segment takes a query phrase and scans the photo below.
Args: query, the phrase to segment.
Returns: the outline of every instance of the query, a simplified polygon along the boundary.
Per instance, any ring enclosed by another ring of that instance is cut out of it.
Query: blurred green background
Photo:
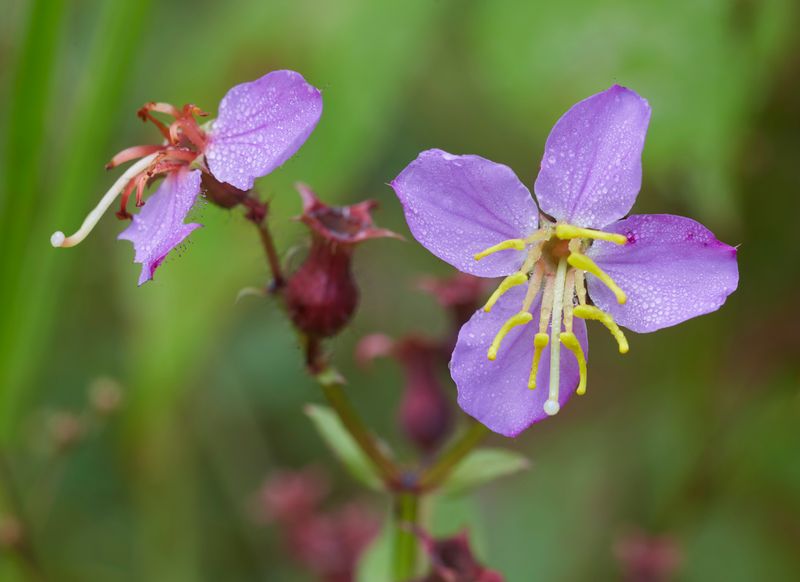
[[[408,234],[397,202],[387,184],[422,148],[437,147],[508,163],[530,187],[551,125],[571,104],[618,81],[649,99],[654,112],[644,154],[644,186],[634,212],[669,212],[694,216],[739,250],[741,286],[721,311],[654,335],[630,336],[632,352],[622,358],[601,326],[593,326],[589,394],[514,441],[490,440],[526,452],[533,469],[454,502],[442,503],[431,527],[443,534],[469,524],[484,560],[512,581],[620,579],[614,548],[631,530],[672,539],[682,551],[677,580],[797,580],[800,576],[800,380],[797,293],[800,276],[795,219],[800,213],[800,51],[796,0],[703,0],[516,2],[509,0],[289,1],[3,0],[0,24],[0,432],[3,457],[30,521],[30,539],[51,579],[76,581],[307,580],[283,553],[276,531],[253,520],[250,501],[264,477],[279,468],[317,464],[333,474],[339,499],[365,495],[336,465],[302,413],[302,403],[320,400],[288,328],[269,301],[250,298],[234,302],[239,288],[262,284],[268,276],[256,235],[240,215],[207,206],[195,212],[205,227],[141,289],[129,244],[114,240],[122,225],[110,214],[87,241],[73,250],[52,250],[49,233],[73,230],[115,177],[102,166],[117,150],[156,138],[133,114],[144,101],[193,102],[213,113],[228,87],[281,67],[298,70],[324,93],[324,113],[318,128],[296,157],[257,185],[273,202],[272,226],[284,251],[302,241],[302,227],[288,220],[301,206],[290,184],[303,179],[328,201],[347,202],[370,197],[380,200],[379,224]],[[393,407],[403,384],[395,364],[380,362],[367,373],[355,369],[352,346],[367,332],[442,331],[447,319],[430,298],[413,290],[416,276],[450,271],[416,243],[381,240],[363,246],[356,260],[364,300],[354,325],[335,342],[336,362],[350,378],[350,393],[373,427],[396,441]],[[89,385],[106,376],[124,387],[123,408],[67,454],[53,453],[53,413],[85,410]],[[19,562],[6,553],[0,555],[0,580],[26,579]],[[0,500],[0,516],[14,513],[8,494]]]

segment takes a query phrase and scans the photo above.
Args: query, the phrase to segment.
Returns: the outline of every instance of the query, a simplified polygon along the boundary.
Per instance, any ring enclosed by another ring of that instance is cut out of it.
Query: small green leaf
[[[441,493],[447,495],[457,495],[462,494],[498,478],[516,473],[529,468],[530,464],[527,458],[519,453],[505,449],[493,448],[485,448],[476,450],[467,456],[453,471],[441,488]]]
[[[337,416],[329,407],[310,404],[305,407],[305,413],[311,419],[322,438],[332,451],[355,478],[370,488],[377,490],[382,490],[381,482],[375,471],[372,463],[362,452],[354,440],[347,431]]]
[[[356,582],[393,582],[391,574],[391,562],[393,523],[391,513],[387,518],[379,534],[362,553],[357,566],[356,575]]]

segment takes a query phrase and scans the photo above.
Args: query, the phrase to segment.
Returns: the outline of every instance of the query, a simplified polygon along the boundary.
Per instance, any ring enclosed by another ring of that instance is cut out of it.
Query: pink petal
[[[544,348],[537,375],[537,389],[531,390],[527,387],[534,353],[534,335],[538,331],[541,294],[532,306],[533,320],[526,325],[515,328],[506,336],[494,361],[487,360],[487,351],[494,337],[505,321],[519,310],[526,291],[525,286],[519,286],[506,293],[488,314],[479,309],[461,329],[450,365],[451,374],[458,388],[458,403],[463,410],[493,431],[509,437],[516,436],[531,425],[548,417],[544,410],[544,404],[548,397],[550,347]],[[559,402],[562,408],[575,390],[579,381],[578,365],[573,353],[561,345]],[[588,346],[585,323],[577,317],[574,321],[574,331],[588,359]]]
[[[255,178],[267,175],[286,161],[302,146],[318,123],[322,110],[322,98],[319,90],[307,83],[299,73],[287,70],[272,71],[258,80],[234,86],[220,102],[219,114],[210,131],[210,140],[205,150],[206,159],[210,169],[215,178],[242,190],[252,189]]]
[[[528,237],[538,227],[538,210],[530,194],[510,168],[474,155],[455,156],[440,150],[434,149],[422,152],[391,184],[402,204],[409,227],[415,238],[432,253],[463,272],[484,277],[493,277],[510,274],[522,264],[527,251],[506,250],[491,255],[478,262],[473,258],[476,253],[507,239]]]
[[[170,251],[182,243],[190,233],[202,225],[194,223],[184,224],[184,220],[200,192],[201,171],[197,170],[191,171],[182,169],[167,176],[154,194],[149,197],[139,213],[133,217],[132,222],[123,232],[118,235],[118,240],[127,240],[133,242],[135,253],[134,262],[143,264],[138,282],[140,286],[152,278],[155,271]]]
[[[561,221],[584,227],[600,228],[624,216],[631,208],[640,189],[642,173],[641,156],[650,116],[650,108],[648,102],[630,89],[615,85],[609,89],[577,103],[558,120],[547,140],[539,174],[534,189],[542,211]]]
[[[609,312],[620,325],[640,333],[649,332],[680,323],[691,318],[717,310],[738,286],[737,249],[717,240],[707,228],[692,219],[671,215],[633,215],[604,229],[608,231],[625,234],[630,242],[621,246],[601,241],[594,244],[587,252],[599,266],[611,276],[627,295],[628,301],[621,306],[605,285],[591,275],[586,278],[591,298],[598,307]]]

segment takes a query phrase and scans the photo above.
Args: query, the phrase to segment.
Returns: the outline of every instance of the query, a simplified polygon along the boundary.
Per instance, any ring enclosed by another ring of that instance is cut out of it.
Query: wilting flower
[[[208,115],[193,104],[180,109],[165,103],[148,103],[137,112],[141,120],[153,122],[165,140],[159,145],[135,146],[122,151],[107,164],[107,169],[138,159],[114,184],[84,221],[79,230],[67,238],[60,230],[52,235],[51,242],[54,247],[73,247],[85,238],[120,194],[121,204],[117,216],[122,219],[131,217],[127,210],[127,201],[134,192],[137,206],[144,206],[143,194],[148,185],[161,176],[165,179],[143,209],[119,238],[133,242],[136,262],[143,265],[138,284],[148,281],[169,252],[184,241],[200,225],[183,223],[201,191],[201,175],[205,176],[204,184],[218,185],[214,192],[228,190],[233,193],[249,190],[256,178],[267,175],[291,157],[307,139],[319,120],[322,108],[321,94],[298,73],[286,70],[272,72],[254,81],[238,85],[229,90],[220,103],[218,118],[201,126],[195,118]],[[153,113],[165,114],[175,119],[168,126],[158,120]]]
[[[500,573],[489,569],[480,564],[472,553],[467,532],[465,531],[449,538],[435,539],[420,530],[416,531],[431,562],[431,571],[417,582],[503,582],[504,578]]]
[[[450,364],[461,408],[496,432],[513,437],[535,422],[558,412],[573,392],[585,392],[587,344],[584,319],[600,320],[615,337],[623,354],[629,346],[619,324],[637,332],[651,332],[718,309],[739,284],[735,249],[718,241],[708,229],[691,219],[669,215],[635,215],[622,219],[632,207],[641,185],[641,154],[651,112],[648,102],[631,90],[616,85],[575,105],[557,122],[548,138],[535,189],[541,213],[527,190],[510,168],[474,155],[456,156],[436,149],[423,152],[392,182],[413,235],[432,253],[464,272],[483,277],[506,276],[496,291],[461,330]]]
[[[303,213],[299,218],[311,231],[311,244],[307,258],[289,280],[284,294],[290,318],[298,329],[311,336],[319,338],[332,336],[339,332],[354,314],[358,301],[358,290],[351,270],[352,254],[356,244],[374,238],[388,237],[399,238],[395,233],[375,226],[370,213],[377,204],[373,201],[365,201],[351,206],[333,207],[322,203],[308,186],[299,183],[297,187],[303,202]]]

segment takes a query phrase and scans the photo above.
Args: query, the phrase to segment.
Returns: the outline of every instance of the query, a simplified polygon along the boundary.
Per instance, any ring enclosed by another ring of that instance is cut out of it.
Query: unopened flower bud
[[[425,453],[433,452],[448,436],[452,427],[452,414],[451,405],[445,394],[438,377],[438,368],[446,363],[449,353],[441,344],[418,336],[408,336],[396,341],[383,334],[376,333],[363,337],[357,345],[355,354],[357,362],[363,366],[379,357],[393,357],[404,367],[405,387],[398,413],[399,424],[407,439]]]
[[[203,173],[201,177],[201,182],[206,199],[212,203],[222,208],[229,209],[241,204],[247,197],[247,192],[239,189],[227,183],[219,181],[209,173]]]
[[[399,342],[395,349],[396,357],[402,362],[405,372],[406,384],[399,411],[399,423],[407,438],[421,450],[428,453],[436,450],[448,436],[452,426],[452,412],[451,405],[444,393],[437,374],[437,366],[441,357],[440,347],[422,339],[412,337]]]
[[[330,492],[327,477],[315,468],[307,468],[301,471],[282,471],[275,474],[265,481],[258,494],[258,517],[268,522],[279,522],[285,525],[305,520],[316,514],[322,502]]]
[[[312,337],[330,337],[339,332],[351,319],[357,306],[359,294],[351,268],[352,251],[357,243],[373,238],[398,236],[390,231],[375,227],[370,212],[376,206],[372,200],[345,207],[333,207],[323,204],[307,186],[297,185],[303,202],[303,213],[300,218],[311,230],[311,247],[306,260],[289,279],[285,292],[285,298],[290,317],[297,328]]]
[[[614,552],[622,571],[622,579],[627,582],[663,582],[673,579],[682,562],[682,552],[676,540],[669,536],[653,536],[641,531],[635,530],[620,537],[614,547]]]

